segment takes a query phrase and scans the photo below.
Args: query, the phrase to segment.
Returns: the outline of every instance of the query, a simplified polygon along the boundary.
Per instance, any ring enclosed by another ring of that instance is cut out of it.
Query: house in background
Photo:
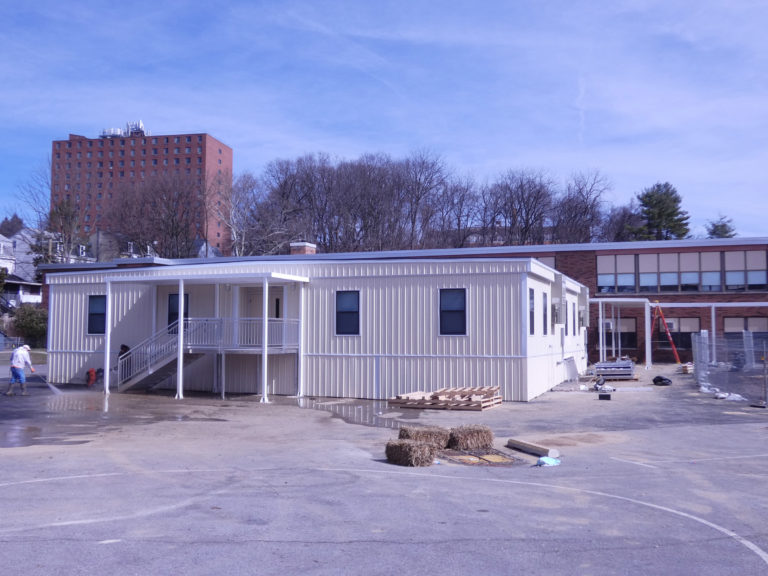
[[[296,255],[277,257],[180,260],[138,259],[82,266],[76,270],[58,265],[45,266],[49,311],[48,362],[51,383],[82,382],[88,368],[105,368],[105,385],[114,390],[171,386],[181,398],[186,390],[220,392],[384,399],[400,393],[454,387],[500,386],[504,401],[528,401],[586,369],[586,332],[588,320],[588,289],[532,258],[469,258],[417,257],[408,251],[382,254]],[[120,344],[127,344],[131,350],[117,361]]]
[[[4,313],[10,312],[17,307],[23,304],[40,304],[42,300],[41,290],[42,284],[35,281],[31,255],[25,248],[26,244],[20,244],[16,235],[10,238],[0,235],[0,268],[5,269],[6,273],[5,279],[0,297],[0,310]],[[31,273],[30,278],[25,274]]]

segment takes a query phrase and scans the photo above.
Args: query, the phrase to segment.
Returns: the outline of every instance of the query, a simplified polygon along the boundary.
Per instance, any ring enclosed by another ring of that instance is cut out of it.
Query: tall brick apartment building
[[[51,160],[51,206],[65,199],[72,200],[79,214],[80,234],[91,237],[96,231],[109,232],[108,214],[114,198],[118,193],[130,193],[131,186],[154,176],[176,174],[194,177],[209,182],[217,176],[232,179],[233,149],[206,133],[163,135],[152,135],[146,132],[142,123],[128,123],[125,129],[104,130],[98,138],[70,134],[68,140],[53,140]],[[230,240],[226,227],[210,212],[206,225],[200,227],[208,231],[207,243],[225,254],[229,254]]]

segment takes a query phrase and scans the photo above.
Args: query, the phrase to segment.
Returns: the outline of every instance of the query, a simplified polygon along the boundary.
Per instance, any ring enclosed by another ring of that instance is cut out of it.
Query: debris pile
[[[431,444],[437,446],[442,449],[448,446],[451,435],[450,431],[444,428],[436,426],[411,426],[400,428],[399,435],[399,439],[407,439]]]
[[[451,429],[449,441],[447,447],[456,450],[481,450],[493,448],[493,432],[489,427],[481,425],[466,425]]]
[[[482,410],[496,406],[501,405],[502,399],[499,386],[485,386],[483,387],[446,388],[431,392],[417,391],[398,395],[394,398],[388,400],[388,404],[393,407],[406,408],[429,409],[462,410]]]
[[[442,453],[446,458],[464,463],[512,464],[515,460],[492,449],[494,437],[492,430],[488,426],[476,425],[464,425],[449,430],[439,427],[401,427],[398,440],[391,440],[386,444],[385,454],[389,462],[404,466],[430,466],[438,454]],[[466,459],[471,457],[471,462]]]
[[[385,453],[388,461],[403,466],[419,467],[430,466],[434,461],[435,456],[440,448],[436,445],[421,441],[406,439],[390,440],[386,446]]]

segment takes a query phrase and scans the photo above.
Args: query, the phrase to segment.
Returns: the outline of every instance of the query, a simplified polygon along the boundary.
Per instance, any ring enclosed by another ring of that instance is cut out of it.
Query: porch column
[[[604,330],[603,311],[603,302],[598,302],[598,336],[599,358],[600,363],[605,361],[604,345],[605,345],[603,328]]]
[[[262,301],[262,361],[262,390],[261,403],[269,403],[267,386],[268,384],[268,300],[268,282],[265,276],[262,281],[263,294]]]
[[[183,399],[183,351],[184,341],[183,337],[184,331],[184,282],[181,278],[179,281],[178,313],[177,336],[177,388],[176,399]]]
[[[304,284],[299,282],[299,309],[298,332],[298,349],[297,386],[297,393],[299,397],[303,397],[304,393],[304,358],[303,335],[304,302]]]
[[[644,318],[645,340],[645,359],[646,369],[649,369],[652,365],[651,331],[652,330],[651,317],[651,305],[649,301],[644,304]]]
[[[711,332],[712,336],[711,341],[711,363],[715,365],[717,361],[716,352],[717,349],[716,344],[716,307],[713,303],[711,306]]]
[[[226,352],[221,354],[221,396],[222,400],[225,400],[226,375]]]
[[[107,280],[106,285],[105,327],[104,354],[104,374],[103,378],[104,384],[104,393],[109,395],[110,377],[110,360],[111,338],[111,323],[112,311],[111,282]]]
[[[213,392],[218,392],[220,385],[220,365],[219,358],[222,348],[222,327],[220,322],[216,322],[215,337],[218,342],[218,352],[214,355],[213,370]],[[216,283],[214,287],[214,317],[218,320],[220,316],[219,310],[220,296],[220,284]]]
[[[236,348],[240,347],[239,333],[240,323],[240,285],[232,285],[232,345]]]

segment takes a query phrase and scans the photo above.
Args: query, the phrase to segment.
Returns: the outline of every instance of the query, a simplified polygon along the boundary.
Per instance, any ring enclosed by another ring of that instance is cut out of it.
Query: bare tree
[[[31,226],[25,233],[25,240],[34,254],[33,261],[36,268],[40,263],[70,262],[81,258],[79,247],[87,244],[87,240],[82,236],[79,225],[79,216],[77,208],[68,194],[51,204],[51,162],[49,157],[46,164],[34,170],[27,181],[19,186],[18,193],[21,197],[21,202],[32,216]]]
[[[196,178],[189,174],[161,174],[149,176],[145,181],[129,185],[118,194],[108,215],[108,221],[111,229],[145,253],[167,258],[182,258],[196,256],[205,232],[204,226],[206,203],[204,189]]]
[[[448,180],[441,190],[437,198],[435,220],[434,219],[433,247],[444,247],[459,248],[467,246],[469,239],[477,230],[479,215],[479,201],[475,183],[470,177]]]
[[[640,239],[640,232],[643,228],[643,220],[638,208],[633,199],[628,205],[616,206],[611,207],[605,215],[603,219],[598,237],[600,241],[615,242],[634,241]]]
[[[598,237],[602,220],[603,208],[603,195],[611,188],[607,179],[597,171],[580,172],[573,175],[566,185],[565,193],[554,201],[552,212],[552,226],[551,235],[553,243],[587,243],[595,241]]]
[[[223,185],[221,192],[221,202],[216,204],[215,212],[219,220],[222,221],[229,234],[231,254],[235,256],[243,256],[253,254],[254,250],[251,240],[255,233],[255,225],[253,217],[253,207],[261,201],[263,194],[261,182],[253,173],[246,171],[237,176],[229,186]]]
[[[447,174],[443,159],[431,152],[424,150],[413,153],[401,163],[404,192],[404,207],[406,219],[408,238],[408,247],[412,249],[420,247],[424,240],[424,233],[430,229],[432,219],[436,211],[437,197],[445,182]]]
[[[493,222],[486,222],[484,226],[490,233],[492,242],[500,241],[509,245],[522,245],[542,243],[546,240],[546,235],[554,193],[554,185],[551,179],[542,172],[529,170],[510,170],[499,177],[484,195],[484,202],[488,204],[483,210],[485,217],[492,218]]]

